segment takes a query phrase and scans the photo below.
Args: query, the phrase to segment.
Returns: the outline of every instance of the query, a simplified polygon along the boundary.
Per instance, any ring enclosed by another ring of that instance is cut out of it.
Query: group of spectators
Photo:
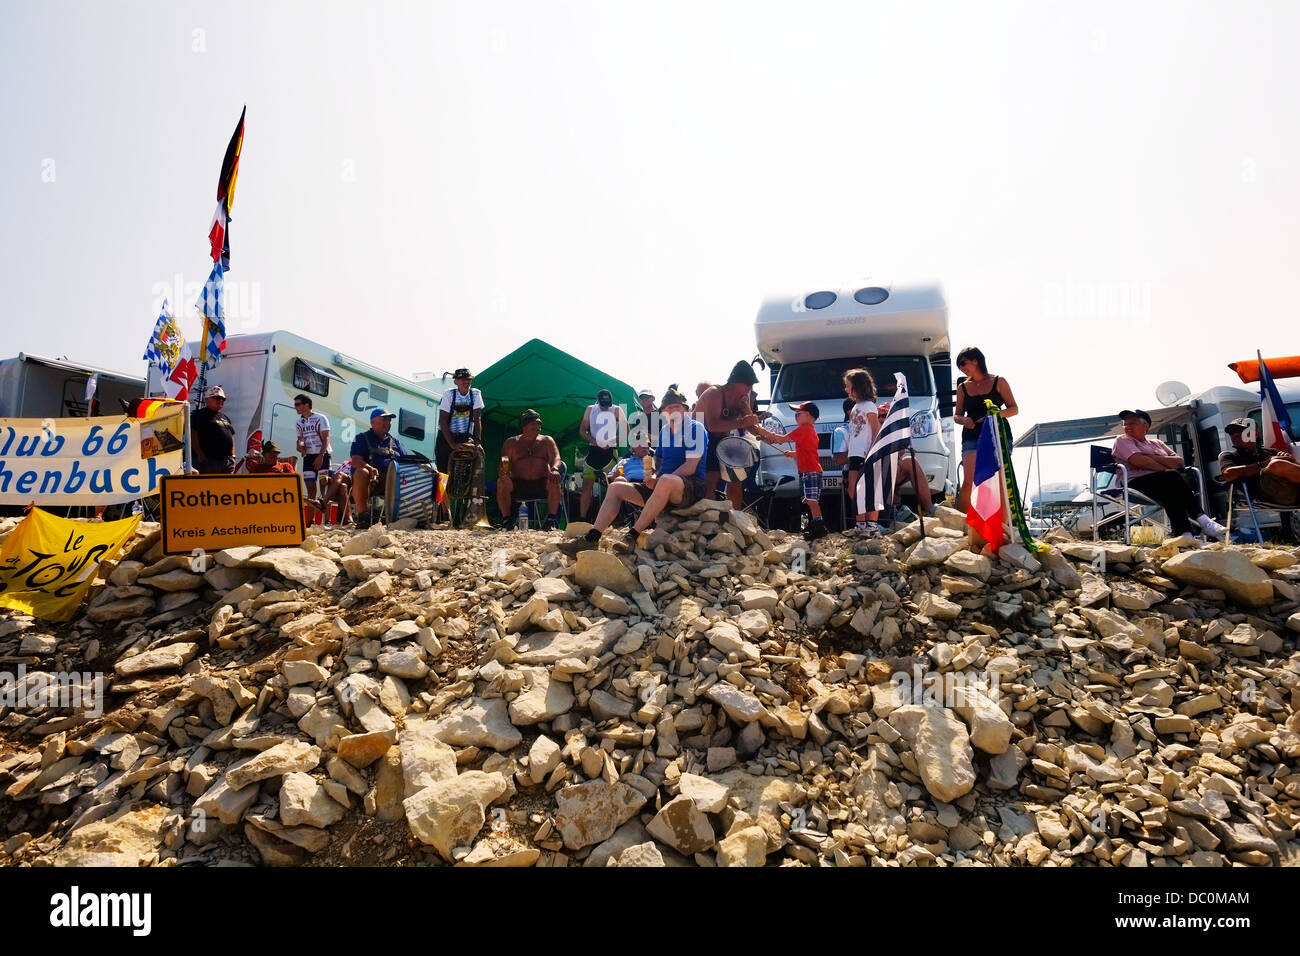
[[[626,509],[640,510],[631,527],[634,535],[644,534],[665,507],[683,507],[716,494],[723,477],[717,448],[728,436],[749,434],[794,458],[803,502],[810,516],[806,536],[816,539],[827,533],[820,503],[823,482],[817,423],[821,412],[812,401],[792,406],[797,426],[785,435],[763,427],[755,410],[757,377],[750,362],[738,361],[724,384],[698,383],[693,404],[674,384],[657,400],[649,388],[637,392],[639,430],[632,427],[608,389],[601,389],[582,417],[578,432],[586,447],[582,460],[579,518],[589,515],[594,484],[601,479],[607,488],[589,534],[565,545],[570,551],[593,547]],[[409,453],[390,430],[394,414],[381,407],[370,410],[369,429],[355,436],[347,459],[332,468],[329,419],[314,410],[310,396],[295,396],[297,447],[309,499],[324,512],[329,502],[338,504],[341,522],[354,507],[358,527],[371,524],[370,496],[393,462]],[[1148,433],[1152,418],[1144,410],[1122,410],[1123,435],[1113,444],[1113,459],[1125,465],[1129,485],[1164,508],[1174,535],[1188,540],[1195,525],[1209,538],[1222,539],[1226,529],[1202,508],[1180,455]],[[530,408],[520,416],[519,432],[503,443],[496,485],[497,504],[504,524],[512,524],[518,501],[546,501],[545,528],[552,528],[560,507],[565,470],[555,438],[543,433],[542,415]],[[1020,411],[1006,378],[989,373],[982,350],[967,347],[957,354],[956,365],[965,377],[956,390],[953,422],[961,427],[962,481],[955,505],[960,512],[969,507],[979,435],[992,404],[1007,419]],[[889,410],[868,370],[859,368],[844,373],[843,423],[831,435],[831,458],[843,471],[848,502],[863,502],[855,487],[865,479],[868,453]],[[195,469],[201,474],[294,472],[272,440],[237,462],[234,453],[234,429],[224,410],[226,395],[220,386],[212,387],[192,419]],[[1259,447],[1251,420],[1239,419],[1225,427],[1233,445],[1218,461],[1225,481],[1245,480],[1255,496],[1284,505],[1300,500],[1300,466],[1292,454]],[[453,453],[469,447],[482,464],[482,395],[467,368],[459,368],[441,400],[435,454],[438,471],[447,474]],[[903,455],[894,473],[897,487],[912,483],[921,510],[934,513],[927,479],[913,458]],[[884,532],[879,512],[858,506],[851,535],[873,536]],[[727,481],[724,492],[735,508],[744,507],[742,482]],[[624,434],[632,436],[627,456],[618,456]],[[647,424],[658,422],[652,442]]]

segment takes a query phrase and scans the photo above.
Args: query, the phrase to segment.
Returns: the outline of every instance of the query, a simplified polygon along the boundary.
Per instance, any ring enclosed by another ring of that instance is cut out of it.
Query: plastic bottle
[[[529,520],[527,506],[525,502],[521,502],[520,505],[517,520],[517,530],[522,531],[528,530],[528,524]]]
[[[800,529],[801,533],[805,533],[808,531],[809,523],[809,514],[806,512],[801,515],[800,524]]]

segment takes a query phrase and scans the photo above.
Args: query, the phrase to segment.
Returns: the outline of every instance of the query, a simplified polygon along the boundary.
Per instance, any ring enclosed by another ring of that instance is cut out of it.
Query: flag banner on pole
[[[189,398],[189,390],[198,376],[198,369],[190,349],[175,319],[170,313],[167,300],[164,300],[155,328],[143,358],[163,371],[163,387],[169,398],[184,401]]]
[[[214,263],[211,273],[201,292],[196,308],[204,316],[205,324],[206,351],[204,357],[204,369],[214,369],[221,359],[226,340],[225,315],[224,272],[219,263]]]
[[[103,561],[112,559],[135,532],[141,520],[140,515],[112,522],[89,522],[64,519],[35,507],[5,539],[0,554],[0,606],[47,620],[66,621],[75,616]]]
[[[209,239],[212,261],[227,271],[230,267],[229,226],[244,132],[246,106],[241,112],[241,116],[224,155],[216,193],[217,205],[210,227]]]
[[[1295,452],[1291,438],[1291,423],[1288,411],[1277,389],[1270,371],[1263,359],[1259,355],[1259,378],[1260,384],[1262,433],[1259,440],[1259,446],[1281,451]]]
[[[1022,544],[1029,552],[1034,553],[1048,550],[1048,545],[1035,541],[1028,528],[1012,460],[1012,437],[1009,425],[990,400],[985,399],[990,418],[996,421],[1000,455],[1002,461],[1008,504],[1011,514],[1011,523]]]
[[[887,500],[892,495],[899,457],[910,445],[910,426],[909,403],[906,379],[903,373],[895,372],[896,390],[888,413],[878,432],[866,457],[857,489],[858,514],[870,511],[883,511]]]
[[[85,400],[88,405],[96,393],[97,389],[97,374],[93,372],[87,381],[85,392]]]
[[[965,523],[987,542],[995,553],[1000,549],[1004,542],[1001,471],[999,465],[998,452],[995,446],[995,416],[989,415],[984,421],[978,441],[972,484],[972,492]]]
[[[106,505],[126,503],[157,493],[162,475],[182,473],[186,405],[172,402],[169,411],[160,411],[145,420],[119,416],[47,419],[0,419],[0,505],[25,506],[33,503],[44,506]]]

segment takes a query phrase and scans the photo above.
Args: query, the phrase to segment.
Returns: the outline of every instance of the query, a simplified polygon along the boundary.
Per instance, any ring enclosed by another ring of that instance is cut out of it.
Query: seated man
[[[631,529],[638,538],[650,527],[665,507],[684,508],[703,497],[708,436],[704,424],[688,416],[686,397],[675,386],[670,386],[661,403],[660,413],[662,424],[659,433],[653,470],[640,482],[612,481],[592,528],[585,537],[562,543],[558,548],[569,556],[598,547],[602,533],[612,525],[624,502],[643,509]],[[631,546],[621,541],[619,550],[630,551]]]
[[[352,462],[350,458],[342,461],[337,469],[332,473],[325,475],[322,498],[327,510],[330,503],[337,503],[338,519],[338,524],[345,524],[350,518],[350,496],[352,469]]]
[[[277,445],[273,441],[267,440],[262,446],[260,455],[255,458],[250,457],[247,461],[246,468],[249,474],[281,473],[294,473],[295,469],[290,463],[279,461],[280,451]]]
[[[514,519],[514,505],[515,501],[546,498],[548,510],[544,530],[554,529],[562,491],[560,477],[560,452],[554,438],[541,434],[542,418],[534,409],[527,409],[521,414],[519,435],[507,439],[502,448],[503,467],[497,477],[497,499],[504,527],[510,527]]]
[[[579,513],[582,519],[586,520],[591,501],[592,491],[598,472],[603,472],[608,477],[612,470],[624,424],[622,408],[613,404],[613,396],[609,389],[600,389],[597,395],[597,403],[587,407],[579,428],[579,436],[588,443],[585,467],[583,471]]]
[[[389,468],[395,458],[409,454],[401,442],[390,434],[392,421],[396,416],[380,406],[370,411],[370,429],[357,435],[350,448],[353,476],[352,484],[357,528],[364,530],[374,521],[370,509],[370,499],[373,494],[380,493]]]
[[[1300,466],[1291,452],[1261,447],[1258,443],[1256,427],[1251,419],[1241,418],[1226,424],[1225,429],[1234,447],[1219,454],[1219,464],[1224,481],[1231,482],[1245,481],[1254,502],[1264,501],[1282,505],[1292,505],[1300,501]]]
[[[1130,487],[1156,502],[1164,509],[1169,519],[1172,534],[1184,544],[1195,543],[1190,521],[1194,521],[1208,537],[1219,541],[1224,537],[1226,529],[1202,510],[1184,476],[1184,461],[1168,445],[1147,435],[1151,422],[1149,414],[1140,409],[1122,411],[1119,415],[1124,427],[1124,434],[1116,439],[1112,452],[1114,459],[1127,465]]]

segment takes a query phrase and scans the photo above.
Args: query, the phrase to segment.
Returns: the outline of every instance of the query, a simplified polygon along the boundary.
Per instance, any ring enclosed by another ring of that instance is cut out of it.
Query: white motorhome
[[[1231,446],[1224,427],[1234,419],[1251,415],[1259,419],[1259,393],[1232,386],[1218,386],[1193,395],[1180,383],[1167,383],[1179,386],[1163,407],[1145,409],[1153,419],[1149,434],[1165,442],[1191,466],[1199,470],[1200,493],[1207,509],[1221,519],[1226,513],[1226,491],[1214,479],[1219,476],[1218,454]],[[1114,411],[1103,415],[1064,421],[1037,424],[1014,441],[1014,448],[1028,450],[1030,459],[1021,488],[1036,498],[1034,479],[1035,469],[1040,482],[1042,475],[1040,449],[1045,447],[1090,444],[1110,449],[1124,430]],[[1077,533],[1092,533],[1092,494],[1086,489],[1073,499],[1080,508],[1064,522]],[[1098,507],[1099,516],[1104,518],[1119,512],[1119,506],[1105,499]],[[1098,488],[1105,488],[1115,479],[1113,475],[1099,475]],[[1164,512],[1157,512],[1150,520],[1160,524]],[[1239,519],[1234,518],[1234,528],[1239,526]],[[1261,515],[1261,525],[1268,523]],[[1087,458],[1080,456],[1086,467]]]
[[[369,428],[369,410],[381,405],[397,415],[392,431],[409,451],[421,453],[432,459],[438,426],[438,404],[442,393],[438,382],[417,383],[382,370],[293,333],[282,331],[228,337],[223,359],[207,375],[207,386],[221,385],[227,396],[225,412],[235,426],[237,458],[272,438],[286,457],[295,456],[297,438],[293,397],[301,392],[312,397],[314,410],[328,417],[335,464],[345,458],[355,435]],[[148,374],[148,393],[152,398],[164,396],[160,371],[151,364]]]
[[[957,462],[951,417],[953,394],[947,307],[939,284],[868,280],[843,287],[777,294],[764,299],[754,324],[758,351],[773,373],[770,414],[789,430],[795,422],[789,404],[813,400],[818,406],[825,488],[839,488],[839,468],[831,462],[830,441],[833,430],[844,421],[842,375],[858,366],[869,370],[884,401],[890,399],[896,371],[904,373],[909,389],[913,446],[933,492],[938,498],[955,487]],[[800,494],[792,458],[765,444],[756,474],[760,486],[776,484],[778,497],[793,498]]]

